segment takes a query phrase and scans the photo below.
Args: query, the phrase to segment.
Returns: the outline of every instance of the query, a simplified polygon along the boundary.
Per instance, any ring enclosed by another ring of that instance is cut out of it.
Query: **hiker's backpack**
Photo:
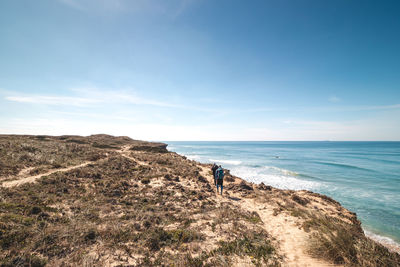
[[[219,168],[217,171],[217,179],[222,180],[224,176],[224,172],[222,168]]]

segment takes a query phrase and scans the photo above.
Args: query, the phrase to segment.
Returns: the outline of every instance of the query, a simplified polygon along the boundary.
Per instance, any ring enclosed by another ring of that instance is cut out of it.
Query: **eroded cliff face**
[[[398,266],[400,257],[365,237],[355,214],[347,210],[334,200],[326,196],[306,191],[279,190],[263,184],[255,185],[233,176],[228,171],[224,183],[224,196],[217,195],[214,187],[209,165],[204,165],[167,151],[166,144],[139,141],[124,137],[97,135],[87,137],[73,136],[4,136],[0,137],[0,198],[0,229],[1,263],[5,266],[22,266],[32,264],[36,266],[88,265],[101,266],[216,266],[289,265],[327,266],[332,263],[343,265],[376,266]]]

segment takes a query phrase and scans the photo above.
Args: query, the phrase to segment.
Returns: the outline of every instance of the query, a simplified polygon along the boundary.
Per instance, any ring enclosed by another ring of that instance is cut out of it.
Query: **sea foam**
[[[239,165],[243,162],[238,160],[234,160],[218,159],[209,159],[210,163],[211,162],[226,164],[235,165]]]
[[[199,160],[202,158],[198,155],[186,155],[187,158],[191,160]]]
[[[318,182],[295,178],[296,173],[291,171],[275,167],[268,166],[266,167],[256,167],[242,166],[243,165],[231,168],[231,174],[244,178],[248,181],[253,182],[258,184],[262,182],[271,186],[282,189],[301,190],[314,190],[321,187],[323,185]],[[275,172],[271,172],[272,169]]]
[[[366,236],[375,241],[382,244],[383,245],[393,251],[400,253],[400,244],[388,237],[379,235],[364,229],[363,229]]]
[[[255,183],[264,183],[278,188],[299,190],[304,189],[327,195],[340,202],[343,206],[357,214],[363,225],[377,233],[391,237],[396,241],[400,241],[400,226],[399,197],[400,165],[395,163],[400,162],[400,142],[228,142],[204,142],[200,144],[195,142],[170,142],[168,149],[181,153],[203,163],[216,163],[221,164],[233,174]]]

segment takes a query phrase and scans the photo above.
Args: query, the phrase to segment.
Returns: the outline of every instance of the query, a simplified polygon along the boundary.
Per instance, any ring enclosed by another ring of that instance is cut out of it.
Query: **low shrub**
[[[295,194],[293,195],[292,195],[291,199],[299,204],[303,206],[306,206],[310,201],[308,199],[304,198],[301,197],[296,194]]]
[[[150,179],[146,177],[141,179],[141,183],[145,184],[149,184],[150,183]]]
[[[219,247],[212,252],[213,255],[224,255],[228,256],[234,254],[240,256],[249,256],[254,264],[258,265],[271,263],[275,261],[274,257],[275,250],[269,241],[263,233],[249,233],[251,234],[246,234],[242,237],[229,241],[219,241]]]

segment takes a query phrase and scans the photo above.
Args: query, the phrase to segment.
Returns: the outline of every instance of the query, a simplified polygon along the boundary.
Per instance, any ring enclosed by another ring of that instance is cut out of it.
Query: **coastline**
[[[400,254],[400,244],[395,241],[389,237],[388,237],[381,235],[376,234],[368,230],[363,229],[365,235],[369,238],[381,244],[387,248],[391,251]]]
[[[396,253],[400,255],[400,243],[397,242],[391,238],[386,236],[374,233],[373,230],[367,230],[361,225],[364,235],[374,241],[382,245],[388,249],[390,251]],[[199,161],[198,158],[192,155],[186,155],[173,151],[168,150],[169,152],[176,153],[190,160],[195,162],[201,166],[202,165],[210,165],[210,163],[202,162]],[[235,178],[237,178],[241,180],[252,184],[259,185],[264,182],[258,183],[248,181],[244,178],[235,175]],[[288,189],[291,190],[298,191],[302,191],[306,189]],[[220,160],[214,159],[213,161],[219,162],[223,162]],[[281,189],[273,187],[271,187],[276,189],[277,190],[287,190],[285,189]],[[237,162],[242,163],[242,161],[234,161],[235,163]],[[229,172],[231,171],[227,169],[225,169]],[[265,184],[269,187],[271,185]],[[312,191],[311,191],[309,192],[316,193]],[[233,161],[229,161],[230,163]]]
[[[133,140],[127,137],[116,137],[105,135],[87,136],[0,136],[0,148],[6,147],[10,153],[3,155],[0,179],[2,199],[0,222],[2,226],[0,244],[3,249],[0,253],[0,265],[12,266],[15,261],[25,263],[36,262],[38,266],[82,265],[103,266],[158,266],[162,263],[173,266],[280,266],[309,266],[313,267],[354,265],[363,266],[396,266],[400,264],[400,254],[391,252],[384,246],[366,237],[356,214],[343,207],[336,201],[328,196],[305,190],[298,191],[279,189],[263,184],[250,183],[225,169],[224,194],[217,194],[210,169],[211,165],[188,159],[184,156],[166,149],[166,144]],[[46,235],[42,235],[44,226]]]

